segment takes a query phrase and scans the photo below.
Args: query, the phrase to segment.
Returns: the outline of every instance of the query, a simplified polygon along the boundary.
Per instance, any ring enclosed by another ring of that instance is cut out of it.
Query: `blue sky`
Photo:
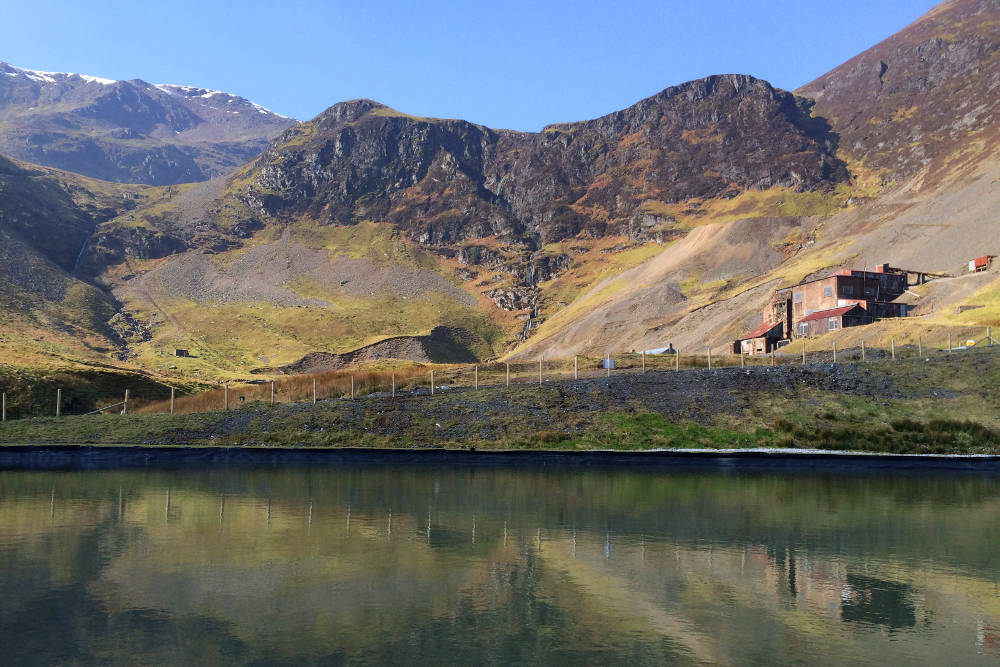
[[[537,130],[546,124],[591,118],[623,108],[666,87],[714,73],[748,73],[790,90],[806,83],[909,24],[936,3],[925,0],[830,0],[826,2],[713,0],[613,2],[479,2],[285,1],[201,2],[0,0],[0,60],[34,69],[77,72],[118,79],[141,78],[150,82],[192,85],[238,93],[285,115],[307,120],[338,101],[366,96],[415,115],[462,118],[497,128]]]

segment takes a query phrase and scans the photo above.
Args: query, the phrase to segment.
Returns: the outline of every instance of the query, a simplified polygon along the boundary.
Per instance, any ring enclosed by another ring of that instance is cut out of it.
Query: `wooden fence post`
[[[837,349],[836,342],[833,342],[833,362],[836,363],[837,361]]]
[[[435,392],[434,372],[432,369],[430,372],[431,394],[433,396]]]
[[[396,391],[396,387],[395,374],[394,371],[391,376],[391,398],[395,398]]]
[[[866,361],[866,353],[864,340],[862,340],[861,343],[861,358],[862,362]]]
[[[354,400],[355,398],[355,379],[353,375],[351,377],[351,399]]]
[[[61,388],[57,388],[56,412],[56,416],[57,418],[61,417],[61,400],[62,392]]]
[[[805,343],[803,339],[802,346],[802,364],[806,364],[806,356]]]
[[[312,401],[315,405],[317,401],[317,381],[314,376],[312,379]]]
[[[272,380],[270,383],[270,405],[274,407],[275,401],[275,382]]]
[[[745,367],[745,363],[744,354],[741,346],[740,355],[740,367],[743,368]]]
[[[646,354],[644,350],[641,353],[641,373],[644,374],[646,370]]]
[[[922,347],[922,337],[918,337],[918,356],[923,356]]]
[[[510,364],[506,362],[506,387],[510,388]]]
[[[543,384],[542,383],[542,359],[539,359],[539,385]]]
[[[171,386],[170,395],[170,414],[173,415],[175,411],[175,388]]]
[[[986,331],[987,343],[988,347],[993,345],[993,339],[991,333],[991,327],[987,327]]]
[[[772,346],[770,353],[770,365],[773,367],[775,364],[775,360],[774,349]]]
[[[894,339],[891,339],[891,359],[895,361],[895,350]]]
[[[578,380],[578,355],[574,355],[574,380]]]
[[[129,400],[130,390],[126,388],[125,393],[123,407],[123,414],[127,414]]]
[[[707,348],[708,370],[712,369],[712,364],[711,347]]]
[[[478,369],[478,365],[476,365],[474,369],[474,386],[476,391],[478,391],[479,387]]]

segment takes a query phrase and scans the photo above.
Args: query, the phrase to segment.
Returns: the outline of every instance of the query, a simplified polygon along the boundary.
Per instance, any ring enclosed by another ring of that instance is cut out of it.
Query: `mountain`
[[[791,209],[818,213],[840,204],[850,177],[827,124],[811,115],[809,101],[746,75],[725,75],[674,86],[625,110],[595,120],[549,126],[537,134],[495,130],[463,121],[412,117],[369,100],[348,101],[284,132],[259,157],[227,178],[145,195],[136,208],[99,226],[82,256],[79,270],[107,284],[135,318],[149,322],[154,341],[143,348],[150,364],[171,345],[191,348],[205,340],[204,355],[231,367],[289,367],[313,351],[368,359],[367,348],[388,339],[425,337],[441,326],[466,350],[480,359],[500,355],[537,326],[540,310],[580,289],[576,284],[553,299],[541,285],[572,269],[599,273],[610,266],[633,265],[719,207],[746,215]],[[271,339],[267,354],[252,346]],[[205,322],[206,305],[218,306]],[[313,319],[300,316],[304,306]]]
[[[140,80],[116,81],[87,75],[35,71],[0,62],[0,153],[38,164],[59,168],[108,181],[162,185],[199,181],[225,173],[257,155],[272,138],[296,122],[235,95],[188,86],[154,85]]]
[[[103,359],[124,342],[113,328],[119,305],[107,291],[75,275],[78,263],[89,240],[99,224],[126,211],[132,201],[123,196],[126,188],[68,173],[18,162],[0,156],[0,333],[7,363],[16,363],[31,348],[47,348],[49,353],[75,358]]]
[[[1000,2],[955,0],[940,5],[909,27],[792,94],[747,75],[720,75],[673,86],[626,109],[596,119],[548,126],[538,133],[497,130],[459,120],[413,117],[367,99],[338,103],[310,121],[285,128],[257,157],[220,179],[162,187],[120,186],[17,163],[18,202],[44,201],[46,206],[24,205],[0,226],[62,279],[96,290],[90,330],[136,367],[180,374],[204,373],[214,377],[340,365],[395,356],[458,362],[499,357],[534,359],[662,347],[671,342],[685,352],[723,347],[761,323],[761,310],[774,290],[844,267],[884,264],[957,276],[913,288],[905,297],[915,317],[839,332],[841,345],[882,336],[930,336],[942,325],[1000,325],[1000,285],[995,272],[964,275],[969,258],[1000,252],[995,214],[1000,201],[996,106],[1000,97],[996,63]],[[43,248],[47,219],[62,240]],[[20,275],[16,259],[8,259],[0,275]],[[189,349],[191,358],[173,358],[173,348]],[[37,287],[35,299],[56,304]],[[108,328],[100,320],[114,309]]]
[[[586,350],[657,348],[672,342],[684,349],[703,350],[707,345],[720,346],[761,324],[761,310],[774,290],[839,269],[888,263],[910,269],[948,273],[957,276],[915,288],[906,296],[913,318],[840,332],[840,346],[895,333],[897,340],[931,334],[937,325],[1000,325],[1000,282],[994,272],[966,275],[968,260],[987,254],[1000,255],[1000,231],[995,212],[1000,203],[1000,144],[997,140],[1000,72],[996,59],[1000,45],[1000,3],[995,0],[954,0],[941,4],[903,30],[797,91],[799,95],[814,99],[813,115],[826,120],[838,142],[838,156],[847,163],[851,174],[851,195],[823,215],[765,216],[705,216],[703,224],[640,265],[592,282],[566,307],[554,307],[543,313],[550,318],[517,352],[521,357],[555,357]]]
[[[940,4],[910,26],[799,89],[797,93],[816,101],[815,113],[829,119],[839,137],[844,152],[882,175],[882,180],[898,183],[952,154],[983,144],[995,146],[1000,126],[1000,2],[996,0],[955,0]]]
[[[778,187],[798,191],[824,190],[847,179],[847,170],[835,156],[837,143],[824,121],[810,116],[810,102],[745,75],[714,76],[667,89],[620,112],[590,121],[547,126],[541,133],[497,131],[463,121],[415,118],[366,99],[335,105],[312,121],[287,131],[256,161],[247,186],[236,195],[266,219],[306,214],[329,224],[349,224],[364,219],[391,221],[422,244],[443,245],[486,236],[538,245],[582,235],[589,237],[647,232],[649,217],[659,229],[671,226],[670,215],[646,214],[691,198],[736,197],[747,191]]]

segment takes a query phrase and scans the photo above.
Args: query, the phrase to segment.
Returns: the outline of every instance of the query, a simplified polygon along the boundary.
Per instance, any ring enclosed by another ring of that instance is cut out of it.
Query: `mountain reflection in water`
[[[361,662],[507,663],[518,662],[839,663],[865,661],[964,664],[997,661],[1000,620],[1000,479],[973,476],[891,477],[648,472],[613,470],[564,471],[348,467],[134,471],[0,473],[0,557],[2,564],[1,654],[8,664],[86,662],[198,663]]]

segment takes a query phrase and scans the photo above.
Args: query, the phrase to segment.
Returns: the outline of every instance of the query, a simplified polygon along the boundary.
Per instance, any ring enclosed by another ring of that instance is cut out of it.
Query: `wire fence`
[[[629,352],[610,353],[602,356],[581,355],[565,358],[490,362],[470,365],[414,365],[387,371],[341,370],[225,384],[217,388],[184,395],[175,388],[166,387],[134,393],[123,387],[120,400],[110,398],[85,410],[66,392],[58,388],[52,397],[53,411],[19,410],[7,393],[2,393],[1,421],[17,418],[79,414],[185,414],[230,410],[246,404],[270,405],[342,399],[387,398],[438,394],[451,391],[541,385],[554,382],[608,378],[623,374],[688,371],[698,369],[773,367],[821,363],[854,363],[925,358],[981,347],[1000,347],[1000,342],[989,328],[960,327],[927,336],[905,334],[873,346],[863,338],[857,341],[846,336],[795,340],[763,354],[740,354],[731,349],[677,350],[673,353]]]

